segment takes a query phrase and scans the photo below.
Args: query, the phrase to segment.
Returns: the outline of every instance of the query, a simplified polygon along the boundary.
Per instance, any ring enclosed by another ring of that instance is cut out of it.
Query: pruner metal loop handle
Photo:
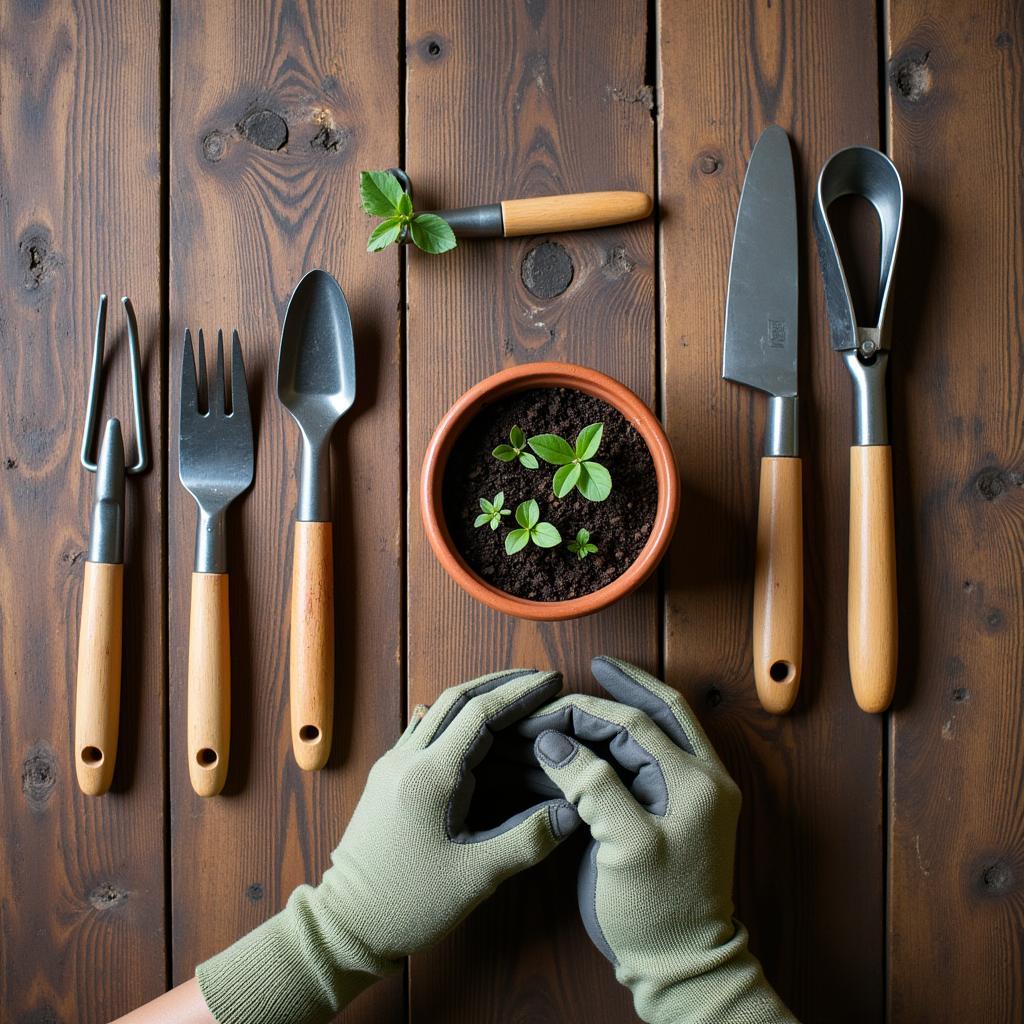
[[[106,319],[107,295],[100,294],[94,340],[92,364],[81,450],[81,465],[90,472],[97,472],[97,463],[90,455],[97,442],[99,413],[101,404],[101,387]],[[127,324],[133,407],[133,419],[136,435],[137,457],[136,462],[124,470],[126,474],[132,475],[144,472],[149,468],[150,461],[144,414],[144,398],[142,382],[140,349],[137,321],[130,299],[125,295],[122,299]]]

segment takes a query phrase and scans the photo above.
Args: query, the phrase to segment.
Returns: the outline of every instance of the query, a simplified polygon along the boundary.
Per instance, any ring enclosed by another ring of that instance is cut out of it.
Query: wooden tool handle
[[[587,229],[628,222],[645,218],[650,214],[653,205],[650,196],[641,192],[614,191],[551,196],[501,201],[504,232],[506,237]]]
[[[334,677],[334,632],[332,522],[296,522],[294,536],[290,644],[290,701],[292,742],[296,761],[305,771],[323,768],[329,756],[332,736]]]
[[[203,573],[193,572],[192,576],[189,639],[187,727],[189,772],[193,788],[198,795],[208,797],[218,795],[227,778],[230,732],[230,640],[228,574],[224,573]]]
[[[75,750],[76,773],[80,787],[86,795],[101,795],[109,789],[113,775],[117,752],[122,640],[123,564],[85,562],[76,683]]]
[[[857,702],[867,712],[882,712],[889,706],[895,689],[898,642],[895,539],[892,482],[891,448],[885,445],[851,447],[851,480],[848,612],[848,652],[852,685]]]
[[[802,463],[797,457],[765,457],[761,461],[753,620],[754,675],[759,700],[767,711],[781,715],[790,709],[797,696],[802,668],[803,610]]]

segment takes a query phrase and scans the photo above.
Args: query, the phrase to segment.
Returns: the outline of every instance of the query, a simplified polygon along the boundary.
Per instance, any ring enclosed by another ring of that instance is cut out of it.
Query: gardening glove
[[[614,965],[617,979],[632,990],[637,1014],[651,1024],[772,1024],[796,1021],[767,982],[758,961],[747,951],[747,932],[732,916],[732,874],[740,794],[686,703],[676,691],[629,664],[602,657],[592,662],[593,676],[620,703],[579,694],[566,695],[518,726],[536,735],[535,752],[544,770],[590,827],[592,837],[578,875],[578,897],[584,924],[593,942]]]
[[[196,969],[205,1002],[220,1024],[272,1024],[325,1022],[376,979],[400,968],[402,958],[435,942],[461,921],[506,878],[541,861],[580,823],[575,810],[563,797],[544,798],[485,832],[466,826],[466,815],[474,789],[474,770],[498,733],[553,698],[562,687],[559,673],[518,670],[494,674],[445,690],[430,709],[418,708],[400,740],[372,767],[362,796],[319,887],[301,886],[290,896],[286,909]]]

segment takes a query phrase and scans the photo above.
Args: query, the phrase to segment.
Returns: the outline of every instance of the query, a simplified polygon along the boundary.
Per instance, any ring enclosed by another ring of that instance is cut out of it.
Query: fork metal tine
[[[231,372],[231,403],[232,415],[250,422],[250,411],[247,390],[247,381],[238,332],[236,328],[232,333]]]
[[[225,411],[225,371],[223,345],[223,330],[217,330],[217,351],[214,378],[209,392],[208,413],[224,415]]]
[[[205,414],[209,408],[209,398],[204,331],[200,328],[198,334],[198,401],[201,414]]]
[[[195,359],[191,331],[186,328],[182,356],[180,390],[180,410],[182,418],[186,415],[193,416],[198,415],[198,397]]]

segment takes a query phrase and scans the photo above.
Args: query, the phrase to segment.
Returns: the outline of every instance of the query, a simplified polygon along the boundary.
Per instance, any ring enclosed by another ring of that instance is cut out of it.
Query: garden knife
[[[332,737],[334,674],[333,548],[331,513],[330,438],[337,421],[352,406],[355,396],[355,359],[351,320],[345,297],[336,280],[324,270],[313,270],[304,276],[292,294],[283,325],[278,371],[278,396],[299,426],[302,444],[297,515],[294,530],[290,642],[290,703],[293,750],[298,764],[307,771],[322,768],[328,759]]]
[[[801,462],[798,453],[797,393],[798,319],[798,244],[794,171],[788,136],[779,126],[769,126],[760,136],[751,155],[737,213],[728,286],[722,377],[766,392],[770,396],[764,454],[761,463],[754,591],[753,628],[754,673],[758,696],[766,711],[784,714],[796,699],[801,673],[803,621],[803,580]]]
[[[892,469],[886,406],[886,382],[891,330],[891,286],[902,221],[903,189],[897,169],[883,153],[869,147],[855,146],[838,151],[824,164],[818,180],[814,219],[833,349],[842,355],[854,385],[854,436],[850,454],[850,507],[848,589],[848,653],[851,683],[858,705],[867,712],[882,712],[889,706],[896,686],[898,627]],[[848,194],[862,197],[874,207],[881,231],[878,300],[869,325],[859,323],[829,218],[830,204]]]

